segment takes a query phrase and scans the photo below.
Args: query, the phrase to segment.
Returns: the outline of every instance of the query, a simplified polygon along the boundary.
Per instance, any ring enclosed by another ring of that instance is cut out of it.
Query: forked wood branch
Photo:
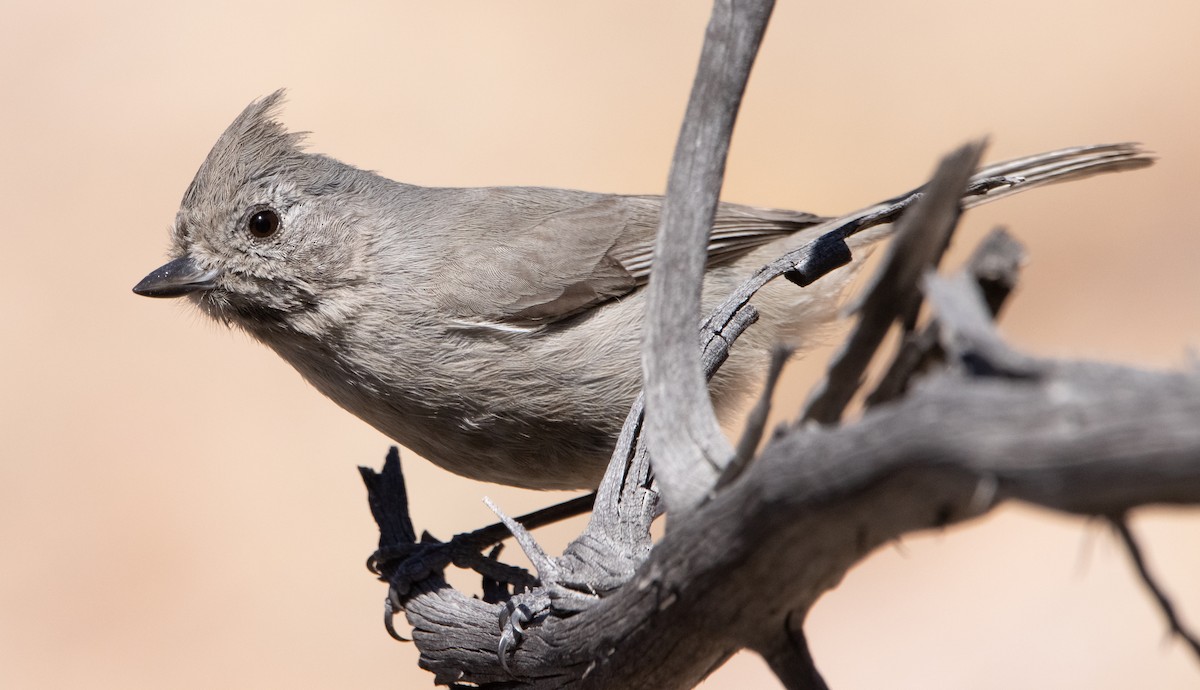
[[[972,519],[1006,500],[1019,500],[1067,512],[1108,517],[1120,525],[1129,510],[1147,504],[1200,504],[1200,374],[1153,372],[1111,364],[1043,360],[1011,350],[990,323],[1014,279],[1021,252],[1000,234],[985,243],[965,274],[942,278],[932,272],[957,221],[964,193],[1009,184],[1003,165],[971,178],[983,145],[972,143],[949,155],[920,194],[905,195],[850,217],[811,245],[765,268],[704,323],[704,349],[695,338],[703,247],[720,187],[733,119],[771,9],[768,1],[717,0],[668,186],[648,316],[646,424],[640,397],[631,412],[584,533],[557,559],[542,553],[525,529],[586,504],[512,520],[442,543],[424,534],[419,543],[408,511],[398,454],[390,455],[383,472],[363,471],[382,538],[371,567],[390,584],[389,613],[406,613],[424,666],[440,684],[477,687],[690,688],[739,649],[756,649],[788,688],[824,688],[801,629],[811,605],[875,548],[906,534]],[[736,455],[716,426],[703,385],[739,334],[757,318],[749,299],[763,283],[782,274],[805,285],[849,259],[844,238],[865,226],[900,219],[899,237],[858,313],[858,325],[807,410],[812,422],[792,425],[755,455],[749,438]],[[860,419],[838,424],[882,338],[895,322],[909,335]],[[539,567],[536,578],[482,553],[511,529]],[[448,586],[441,571],[452,563],[484,574],[484,599],[470,597]],[[1112,170],[1144,166],[1147,158],[1133,146],[1084,148],[1088,155],[1113,156]],[[648,526],[660,510],[659,489],[666,500],[671,525],[659,543],[651,545]],[[918,328],[916,314],[926,298],[934,316]]]

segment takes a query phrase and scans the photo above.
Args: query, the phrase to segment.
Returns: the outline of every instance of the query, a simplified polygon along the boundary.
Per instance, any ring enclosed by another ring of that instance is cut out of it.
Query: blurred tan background
[[[428,687],[413,647],[390,641],[380,624],[384,589],[362,566],[377,537],[354,465],[381,463],[388,440],[325,400],[265,348],[206,321],[179,303],[137,298],[129,287],[163,261],[175,205],[213,141],[247,102],[280,86],[291,89],[284,121],[311,134],[312,148],[408,182],[433,185],[532,184],[639,193],[661,192],[709,10],[706,2],[362,2],[333,9],[311,2],[105,3],[5,2],[0,57],[3,221],[0,291],[5,324],[0,422],[0,688],[263,688]],[[1032,260],[1002,327],[1014,343],[1038,355],[1113,359],[1153,367],[1186,367],[1200,332],[1200,241],[1193,208],[1200,184],[1200,6],[1194,0],[1003,2],[780,2],[750,86],[733,143],[725,198],[837,214],[919,184],[941,154],[970,136],[992,135],[991,160],[1073,144],[1140,139],[1162,156],[1152,170],[1038,191],[970,213],[951,264],[993,225],[1004,222],[1028,245]],[[1200,666],[1172,639],[1119,548],[1101,525],[1013,506],[977,523],[884,549],[850,575],[811,615],[809,633],[820,667],[836,688],[1179,688],[1200,686]],[[560,497],[471,483],[408,458],[416,524],[442,536],[491,522],[482,495],[517,514]],[[1135,516],[1151,562],[1193,626],[1200,626],[1200,512],[1156,509]],[[742,654],[710,679],[711,687],[775,687],[760,660]],[[779,406],[793,410],[824,351],[797,367]],[[571,532],[551,529],[543,538],[560,548]]]

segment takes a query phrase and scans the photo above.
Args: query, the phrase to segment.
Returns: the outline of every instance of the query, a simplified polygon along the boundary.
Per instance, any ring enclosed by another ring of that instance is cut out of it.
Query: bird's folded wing
[[[577,199],[554,197],[557,209],[546,212],[544,204],[505,204],[506,212],[499,215],[511,226],[500,230],[502,239],[490,252],[472,251],[458,258],[455,285],[443,301],[458,326],[503,331],[530,331],[582,312],[601,303],[626,295],[648,280],[662,197],[642,196],[593,195],[581,193]],[[736,259],[763,244],[827,220],[811,214],[723,204],[718,208],[708,248],[708,264],[713,265]],[[529,194],[529,190],[503,190],[512,194]]]

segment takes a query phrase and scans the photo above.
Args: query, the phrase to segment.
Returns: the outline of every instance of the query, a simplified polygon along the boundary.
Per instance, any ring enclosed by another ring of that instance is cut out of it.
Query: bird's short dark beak
[[[138,295],[162,298],[183,296],[188,294],[213,288],[218,272],[214,269],[205,269],[200,266],[188,255],[174,260],[153,271],[138,283],[132,290]]]

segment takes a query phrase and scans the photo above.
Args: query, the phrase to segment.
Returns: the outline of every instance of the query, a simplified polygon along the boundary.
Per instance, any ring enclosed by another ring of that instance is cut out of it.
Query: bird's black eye
[[[280,219],[278,215],[274,210],[267,208],[258,211],[251,215],[247,222],[247,229],[254,236],[258,238],[267,238],[272,236],[278,231],[280,224]]]

